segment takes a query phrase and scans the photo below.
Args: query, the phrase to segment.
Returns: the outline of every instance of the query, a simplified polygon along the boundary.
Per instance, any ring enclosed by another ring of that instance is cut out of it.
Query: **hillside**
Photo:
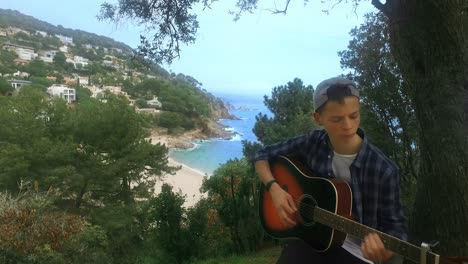
[[[27,15],[20,13],[19,11],[7,9],[0,9],[0,27],[5,27],[14,26],[32,33],[36,31],[48,32],[49,34],[56,35],[61,35],[71,37],[73,38],[75,44],[88,44],[105,48],[115,48],[120,49],[127,53],[132,53],[132,48],[125,44],[108,37],[87,32],[77,29],[73,29],[65,28],[60,25],[56,26]]]
[[[155,128],[162,128],[170,134],[179,134],[191,131],[199,131],[196,137],[229,137],[229,135],[216,121],[222,118],[232,118],[224,102],[203,89],[199,81],[189,75],[170,73],[156,63],[137,57],[129,46],[110,38],[79,30],[54,25],[23,14],[17,11],[0,9],[0,75],[4,80],[23,79],[45,90],[52,84],[62,84],[77,89],[76,103],[91,97],[97,98],[108,92],[127,97],[128,101],[137,111],[150,114]],[[0,88],[0,93],[13,93],[7,89],[3,92]]]

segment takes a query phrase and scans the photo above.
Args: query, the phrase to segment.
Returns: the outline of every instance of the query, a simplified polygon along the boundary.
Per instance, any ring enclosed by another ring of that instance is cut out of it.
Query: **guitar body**
[[[260,198],[260,219],[264,229],[270,236],[281,239],[294,238],[298,238],[303,240],[311,246],[314,250],[322,252],[342,245],[345,238],[346,234],[327,226],[314,221],[313,218],[313,211],[314,207],[318,207],[342,216],[349,218],[351,214],[352,206],[352,196],[350,187],[347,183],[336,179],[331,180],[319,177],[314,177],[306,167],[297,161],[294,161],[282,156],[280,156],[270,162],[270,167],[273,175],[279,185],[291,195],[296,202],[298,213],[290,216],[298,224],[291,228],[287,227],[282,223],[272,200],[271,195],[262,188]]]

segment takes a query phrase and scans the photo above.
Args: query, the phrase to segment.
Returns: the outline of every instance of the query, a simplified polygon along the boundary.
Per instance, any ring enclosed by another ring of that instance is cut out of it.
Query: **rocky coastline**
[[[161,128],[155,128],[151,129],[151,133],[150,137],[153,143],[157,143],[158,142],[166,145],[167,148],[172,149],[192,149],[195,145],[193,142],[202,140],[217,139],[231,140],[237,133],[229,130],[227,130],[228,126],[223,125],[216,121],[210,120],[207,124],[203,129],[198,129],[175,135],[167,133],[167,129]],[[231,114],[228,118],[223,119],[239,119]]]

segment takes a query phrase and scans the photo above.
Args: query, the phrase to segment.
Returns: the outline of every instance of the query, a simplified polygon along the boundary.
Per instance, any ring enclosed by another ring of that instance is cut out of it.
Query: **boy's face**
[[[327,132],[330,138],[332,138],[335,140],[344,140],[351,139],[356,133],[360,123],[359,100],[356,96],[348,96],[344,98],[344,103],[334,102],[336,101],[329,101],[325,104],[323,109],[321,113],[314,113],[314,118],[317,124],[323,127]]]

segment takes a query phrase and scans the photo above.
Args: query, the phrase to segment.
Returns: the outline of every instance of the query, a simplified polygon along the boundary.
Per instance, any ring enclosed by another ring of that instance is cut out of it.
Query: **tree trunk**
[[[413,215],[410,218],[410,235],[415,242],[438,240],[441,245],[433,250],[444,255],[468,255],[468,185],[466,124],[464,125],[467,110],[463,103],[468,91],[466,66],[467,62],[464,22],[466,23],[467,12],[463,10],[464,0],[387,0],[384,11],[389,18],[391,37],[392,52],[399,65],[404,78],[410,86],[411,93],[420,127],[421,145],[421,163]]]

